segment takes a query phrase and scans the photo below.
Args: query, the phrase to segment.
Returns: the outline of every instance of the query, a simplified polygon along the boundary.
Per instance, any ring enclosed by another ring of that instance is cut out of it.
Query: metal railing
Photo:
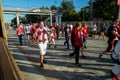
[[[53,15],[57,13],[57,10],[44,9],[38,8],[32,8],[34,9],[28,8],[18,7],[4,6],[3,7],[3,12],[6,13],[14,13],[18,12],[22,14],[40,14],[41,13],[43,15],[48,14],[46,15],[50,15],[51,12]]]

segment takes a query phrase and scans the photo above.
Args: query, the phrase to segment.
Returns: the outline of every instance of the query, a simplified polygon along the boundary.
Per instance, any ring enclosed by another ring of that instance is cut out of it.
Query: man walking
[[[117,21],[113,21],[113,23],[108,29],[107,33],[108,41],[107,40],[108,45],[107,49],[101,53],[99,55],[100,60],[101,59],[103,55],[107,53],[107,52],[111,52],[114,48],[117,42],[120,37],[120,34],[118,34],[118,29],[115,27],[119,24],[118,23]]]
[[[46,54],[47,45],[48,41],[47,30],[44,26],[44,22],[41,21],[39,25],[39,27],[36,31],[33,36],[37,39],[38,45],[40,52],[40,67],[43,68],[44,67],[43,63],[44,59],[44,55]]]
[[[70,57],[74,55],[75,53],[75,65],[79,66],[80,68],[81,66],[79,63],[79,53],[81,46],[83,46],[82,33],[82,25],[79,21],[77,24],[76,22],[76,25],[73,29],[71,33],[71,41],[72,45],[74,48],[74,53],[72,53],[69,55]]]

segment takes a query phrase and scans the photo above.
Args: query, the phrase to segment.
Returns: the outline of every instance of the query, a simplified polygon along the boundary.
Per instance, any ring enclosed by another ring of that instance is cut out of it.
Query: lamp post
[[[90,20],[93,20],[93,0],[88,1],[90,2]]]
[[[28,8],[30,8],[30,0],[28,0]]]
[[[83,9],[83,23],[84,21],[84,7]]]
[[[118,16],[119,21],[120,19],[120,7],[119,5]]]
[[[120,21],[120,0],[118,0],[117,3],[119,7],[118,12],[118,18]]]

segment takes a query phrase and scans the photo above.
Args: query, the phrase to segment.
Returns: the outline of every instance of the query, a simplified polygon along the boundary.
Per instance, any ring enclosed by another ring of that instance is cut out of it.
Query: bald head
[[[40,23],[40,28],[43,28],[44,26],[44,22],[42,20]]]

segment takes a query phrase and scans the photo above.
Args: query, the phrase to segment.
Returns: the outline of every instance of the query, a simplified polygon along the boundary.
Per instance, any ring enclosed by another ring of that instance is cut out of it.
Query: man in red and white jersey
[[[44,22],[41,21],[38,28],[37,29],[33,36],[34,36],[34,38],[36,38],[38,43],[38,46],[40,51],[40,67],[43,68],[44,66],[43,66],[44,56],[46,54],[47,44],[48,43],[47,29],[44,27]],[[37,38],[36,37],[37,37]]]

